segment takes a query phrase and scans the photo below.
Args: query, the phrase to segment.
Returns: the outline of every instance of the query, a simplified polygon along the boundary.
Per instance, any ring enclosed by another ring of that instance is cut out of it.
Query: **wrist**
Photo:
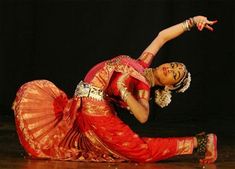
[[[123,87],[121,88],[120,89],[120,95],[123,101],[126,102],[127,101],[127,97],[131,94],[130,93],[127,88],[128,87]]]
[[[182,22],[182,26],[184,31],[190,31],[196,24],[194,17],[192,18],[186,19],[186,20]]]

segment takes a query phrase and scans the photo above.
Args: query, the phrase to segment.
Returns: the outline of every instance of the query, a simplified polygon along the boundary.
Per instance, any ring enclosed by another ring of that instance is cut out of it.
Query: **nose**
[[[170,67],[166,67],[167,72],[170,72],[174,70],[174,68]]]

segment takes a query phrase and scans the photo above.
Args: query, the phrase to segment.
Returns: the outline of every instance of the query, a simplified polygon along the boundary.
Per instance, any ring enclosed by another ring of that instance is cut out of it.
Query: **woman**
[[[194,149],[205,156],[199,161],[202,163],[212,163],[217,159],[216,134],[200,134],[194,137],[164,138],[144,138],[140,137],[135,133],[124,123],[117,117],[113,104],[117,104],[122,107],[127,108],[140,123],[145,123],[149,115],[149,96],[150,88],[154,86],[161,86],[165,89],[156,91],[156,103],[162,107],[166,106],[170,103],[171,95],[171,91],[183,92],[189,87],[190,81],[190,74],[182,63],[175,62],[163,64],[154,69],[148,68],[154,57],[162,46],[168,41],[177,37],[195,26],[201,31],[205,28],[213,31],[212,25],[217,21],[209,21],[205,16],[196,16],[162,31],[158,35],[137,60],[131,59],[130,57],[122,55],[100,63],[90,70],[83,81],[78,84],[73,98],[68,99],[65,93],[59,89],[52,83],[46,80],[37,80],[24,84],[18,91],[14,102],[13,107],[18,135],[21,143],[30,156],[37,158],[43,158],[61,160],[92,161],[101,162],[113,162],[126,161],[149,162],[157,161],[183,154],[192,154]]]

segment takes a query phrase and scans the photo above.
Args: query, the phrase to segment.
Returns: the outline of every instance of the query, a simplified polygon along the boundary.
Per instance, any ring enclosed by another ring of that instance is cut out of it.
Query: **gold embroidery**
[[[181,138],[183,139],[179,139],[177,142],[177,155],[182,154],[180,155],[187,154],[191,154],[193,150],[193,138]]]
[[[139,147],[143,149],[148,149],[148,145],[146,144],[140,144]]]
[[[116,132],[117,135],[120,136],[124,135],[124,132]]]
[[[128,159],[124,157],[110,149],[102,142],[92,130],[89,130],[84,133],[84,134],[88,139],[92,141],[92,145],[95,146],[93,147],[99,150],[100,151],[95,154],[99,155],[98,154],[103,156],[111,158],[108,160],[111,161],[119,161],[128,160]],[[92,149],[93,151],[95,150],[93,149]]]
[[[82,111],[86,114],[98,116],[102,116],[106,115],[104,116],[111,115],[113,112],[114,114],[112,107],[111,109],[111,105],[105,100],[103,101],[99,101],[89,98],[83,98],[82,101],[83,105],[82,107]]]
[[[143,82],[148,85],[150,84],[148,82],[143,75],[132,67],[125,63],[122,63],[121,59],[124,58],[129,58],[129,57],[125,55],[122,55],[106,62],[104,67],[97,72],[94,77],[90,83],[91,84],[103,90],[108,86],[109,80],[111,77],[114,71],[122,73],[127,73],[131,75],[133,77]]]
[[[169,149],[165,149],[167,150],[164,150],[162,154],[163,156],[170,152]]]
[[[130,142],[125,142],[121,144],[123,145],[121,146],[125,146],[126,147],[130,145]]]
[[[93,85],[103,90],[106,87],[109,80],[112,74],[112,70],[108,69],[107,68],[106,66],[104,67],[96,73],[94,77],[91,82],[91,85]]]

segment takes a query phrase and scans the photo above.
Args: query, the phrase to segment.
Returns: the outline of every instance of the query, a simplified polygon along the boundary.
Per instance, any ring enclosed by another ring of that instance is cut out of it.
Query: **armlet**
[[[143,52],[140,57],[139,60],[143,62],[147,65],[148,65],[148,67],[151,62],[153,58],[154,54],[153,54],[149,52]]]

